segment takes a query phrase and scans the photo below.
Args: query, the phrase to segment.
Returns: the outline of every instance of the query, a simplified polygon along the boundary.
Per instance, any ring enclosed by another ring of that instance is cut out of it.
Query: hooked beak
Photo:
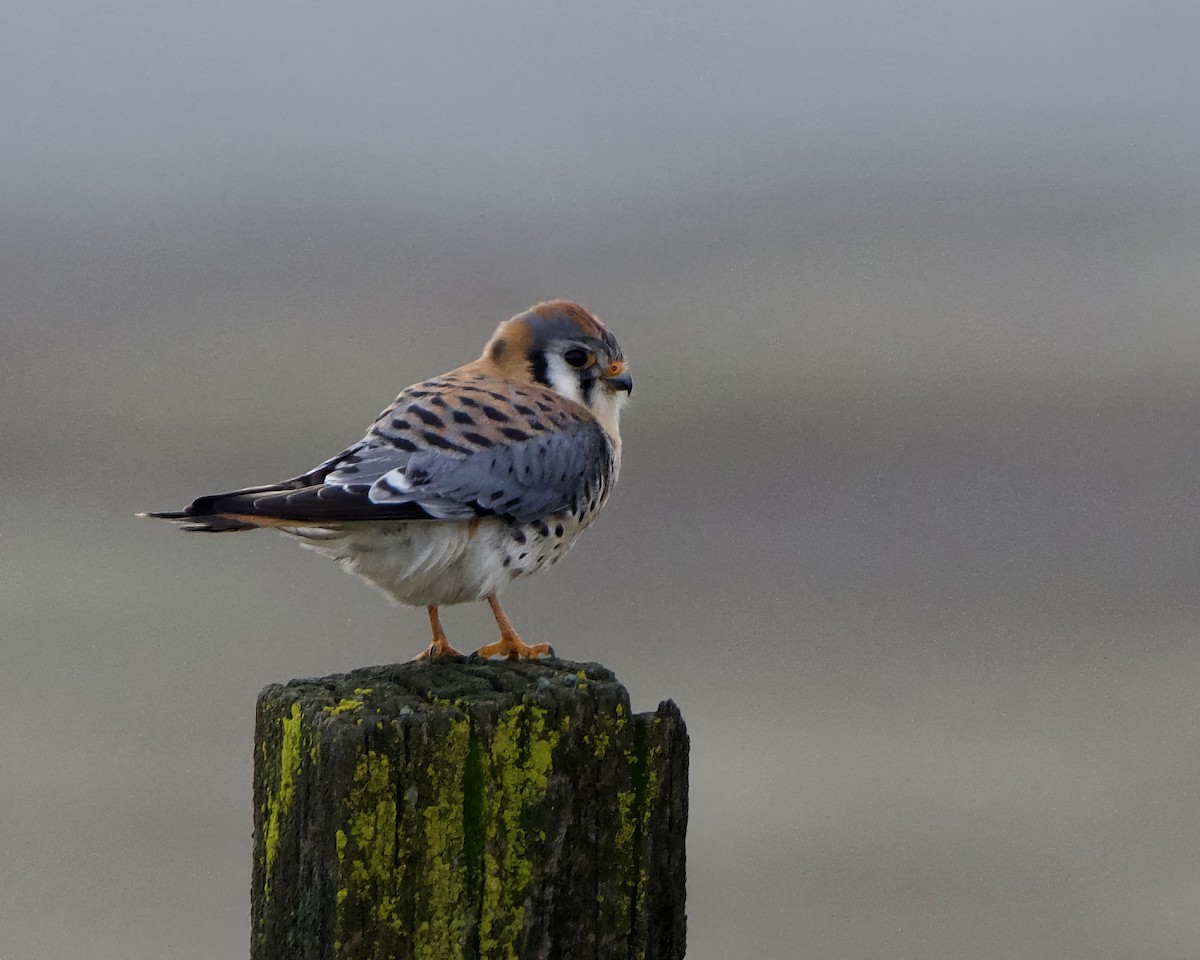
[[[624,361],[615,361],[602,379],[610,389],[631,394],[633,386],[630,374],[626,371]]]

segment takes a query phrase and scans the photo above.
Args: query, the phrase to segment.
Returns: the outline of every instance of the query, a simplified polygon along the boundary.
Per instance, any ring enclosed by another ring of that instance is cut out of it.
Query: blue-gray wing
[[[187,523],[191,529],[216,530],[248,529],[274,520],[316,525],[367,520],[456,520],[495,515],[523,523],[603,499],[615,471],[613,448],[606,434],[585,408],[535,384],[513,384],[484,377],[452,374],[407,389],[381,414],[363,440],[305,474],[282,483],[200,498],[182,512],[156,515]]]
[[[415,509],[433,519],[465,519],[476,516],[498,515],[520,522],[532,521],[602,497],[614,470],[610,442],[594,420],[566,429],[480,447],[465,453],[434,448],[403,451],[383,440],[369,438],[351,454],[353,461],[337,468],[326,478],[324,486],[363,497],[362,507],[373,515],[382,507],[402,511]]]

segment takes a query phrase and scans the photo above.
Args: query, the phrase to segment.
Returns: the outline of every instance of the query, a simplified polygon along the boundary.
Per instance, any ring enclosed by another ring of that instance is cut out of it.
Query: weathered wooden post
[[[688,736],[676,705],[665,701],[654,714],[631,715],[626,689],[601,665],[550,662],[408,663],[267,687],[259,697],[255,749],[255,813],[251,960],[469,960],[497,958],[528,960],[677,960],[684,957]]]

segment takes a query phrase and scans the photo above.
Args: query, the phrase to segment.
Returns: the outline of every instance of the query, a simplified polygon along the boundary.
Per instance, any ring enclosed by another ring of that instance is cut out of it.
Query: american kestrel
[[[603,506],[617,478],[621,456],[619,414],[633,387],[620,346],[602,322],[577,302],[545,301],[499,325],[479,359],[404,390],[375,420],[363,439],[306,473],[284,482],[199,498],[183,510],[146,515],[176,522],[193,531],[224,532],[271,527],[334,559],[402,604],[427,607],[432,633],[432,644],[416,659],[460,656],[447,640],[439,621],[439,606],[487,599],[500,630],[500,641],[483,646],[476,655],[529,658],[552,653],[549,643],[525,644],[512,627],[496,596],[509,582],[551,566],[565,554]]]

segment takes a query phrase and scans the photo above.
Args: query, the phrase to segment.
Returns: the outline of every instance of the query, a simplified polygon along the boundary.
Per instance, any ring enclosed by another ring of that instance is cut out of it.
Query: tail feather
[[[288,483],[249,488],[222,494],[205,496],[197,499],[182,511],[142,512],[138,516],[165,520],[179,524],[185,531],[206,532],[235,532],[261,528],[259,524],[247,522],[244,517],[235,518],[223,515],[227,512],[254,512],[246,507],[246,495],[289,489],[294,480]]]
[[[233,532],[258,529],[259,525],[216,515],[208,516],[192,516],[184,512],[142,512],[136,516],[167,520],[176,523],[185,531],[204,532]]]
[[[319,490],[323,481],[344,459],[362,447],[361,442],[298,477],[277,483],[245,488],[225,493],[200,497],[181,511],[145,512],[137,515],[178,523],[184,530],[204,532],[235,532],[280,525],[278,521],[286,518],[307,519],[297,512],[273,513],[257,504],[259,499],[269,500],[272,494],[285,494],[290,491],[302,491],[308,488]],[[263,519],[260,524],[250,520],[260,514]]]

